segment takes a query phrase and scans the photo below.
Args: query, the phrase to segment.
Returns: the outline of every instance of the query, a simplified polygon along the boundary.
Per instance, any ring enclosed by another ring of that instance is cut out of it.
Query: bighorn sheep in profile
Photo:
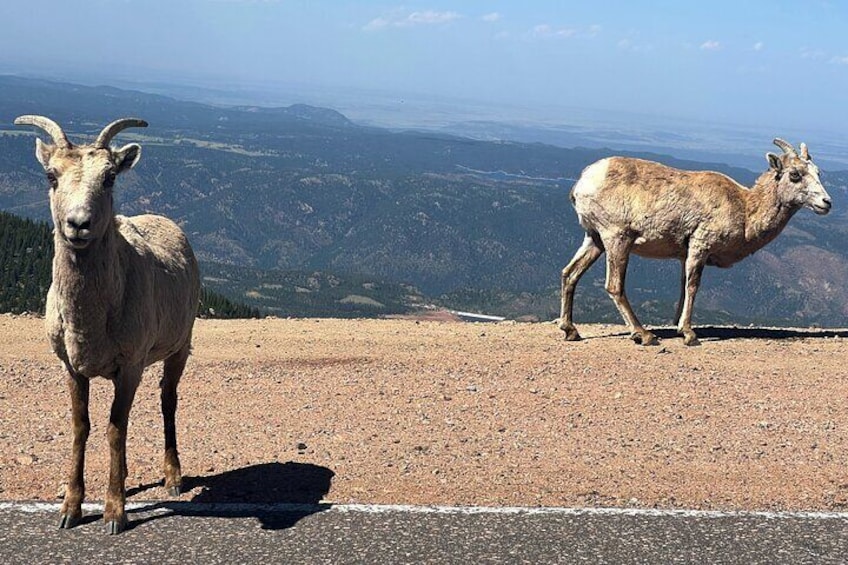
[[[127,473],[126,444],[129,413],[144,367],[164,359],[164,374],[160,384],[165,441],[164,470],[166,490],[173,496],[180,494],[182,480],[176,442],[175,417],[178,384],[188,357],[200,290],[197,261],[183,232],[171,220],[155,215],[124,217],[113,213],[113,185],[117,175],[132,168],[139,160],[141,147],[134,143],[116,149],[109,146],[111,138],[127,127],[146,127],[148,123],[137,119],[119,119],[106,126],[91,145],[72,145],[60,126],[45,116],[19,116],[14,123],[39,127],[52,137],[53,145],[36,138],[36,157],[47,173],[55,246],[51,285],[47,297],[45,325],[52,348],[66,367],[72,406],[73,445],[69,478],[61,511],[60,528],[72,528],[82,517],[85,448],[90,429],[89,412],[89,380],[99,375],[113,381],[114,395],[107,432],[111,456],[109,482],[105,500],[104,519],[111,534],[120,533],[127,525],[125,483]]]
[[[697,337],[691,326],[693,304],[705,264],[727,268],[774,240],[797,210],[805,206],[822,215],[830,212],[831,200],[819,179],[819,169],[812,161],[805,143],[801,144],[799,153],[786,141],[775,138],[774,143],[783,150],[782,154],[766,153],[769,167],[749,190],[721,173],[706,171],[693,172],[675,169],[655,162],[623,157],[610,157],[591,164],[584,170],[571,192],[571,200],[586,234],[582,244],[571,261],[562,271],[562,304],[559,325],[568,341],[581,339],[571,319],[575,287],[581,277],[605,250],[607,254],[605,287],[628,326],[633,340],[644,345],[655,344],[658,338],[639,323],[625,295],[625,276],[630,253],[650,258],[677,258],[683,265],[681,286],[675,321],[686,345],[698,344]]]

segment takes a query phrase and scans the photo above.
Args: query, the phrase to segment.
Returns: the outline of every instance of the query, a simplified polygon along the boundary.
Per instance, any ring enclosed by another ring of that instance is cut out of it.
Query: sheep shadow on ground
[[[848,338],[848,329],[833,329],[813,328],[807,329],[787,328],[751,327],[717,326],[693,326],[700,340],[719,341],[735,339],[767,339],[780,340],[803,339]],[[660,340],[683,339],[673,327],[648,327]],[[586,339],[592,339],[622,336],[629,336],[627,332],[616,332],[618,333],[594,336]]]
[[[157,502],[128,511],[142,516],[130,520],[128,530],[147,522],[174,515],[231,518],[253,517],[259,520],[263,529],[276,530],[290,528],[304,517],[331,508],[330,504],[321,502],[329,491],[334,472],[328,468],[311,464],[290,462],[282,463],[274,462],[254,465],[209,476],[184,476],[183,489],[185,493],[200,489],[189,501]],[[142,485],[128,491],[128,496],[138,493],[158,485]]]

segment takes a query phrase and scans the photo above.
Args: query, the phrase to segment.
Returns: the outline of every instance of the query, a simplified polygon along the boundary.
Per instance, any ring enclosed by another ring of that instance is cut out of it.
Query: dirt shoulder
[[[566,343],[554,324],[480,324],[403,320],[264,320],[252,321],[197,321],[194,352],[180,388],[178,435],[187,491],[181,499],[206,501],[388,503],[533,506],[609,506],[720,509],[845,510],[848,501],[848,331],[804,330],[707,329],[700,347],[687,348],[667,331],[660,347],[634,346],[618,326],[580,326],[583,342]],[[69,406],[62,369],[48,347],[38,318],[0,316],[0,500],[55,500],[64,480],[70,447]],[[160,364],[147,371],[130,419],[127,486],[134,501],[167,498],[159,485],[163,443],[157,383]],[[92,429],[86,471],[89,500],[103,499],[108,465],[105,431],[112,386],[100,378],[92,385]]]

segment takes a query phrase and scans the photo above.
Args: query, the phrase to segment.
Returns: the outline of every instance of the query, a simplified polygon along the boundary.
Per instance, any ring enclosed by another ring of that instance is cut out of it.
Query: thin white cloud
[[[617,42],[617,48],[627,51],[636,52],[648,52],[653,51],[654,47],[653,44],[647,43],[643,43],[635,41],[629,38],[624,38]]]
[[[848,65],[848,55],[844,56],[835,56],[831,58],[830,62],[834,64],[843,65]]]
[[[823,50],[816,48],[805,47],[800,48],[800,55],[802,59],[820,60],[826,58],[826,54]]]
[[[535,26],[532,30],[532,34],[537,37],[547,38],[558,37],[572,37],[578,32],[573,28],[555,28],[548,24],[541,24]]]
[[[708,40],[700,45],[700,49],[706,51],[715,51],[721,49],[721,45],[719,41],[713,40]]]
[[[440,11],[427,10],[423,11],[396,11],[388,15],[379,17],[372,20],[362,27],[364,31],[376,31],[388,28],[404,28],[418,26],[447,24],[463,17],[459,13],[452,11]]]
[[[758,52],[763,50],[764,48],[764,43],[760,41],[758,42],[756,42],[753,46],[753,50]]]
[[[486,22],[492,23],[499,21],[504,17],[499,13],[497,12],[494,12],[483,15],[481,19]]]
[[[407,17],[406,21],[411,25],[417,25],[422,24],[426,25],[447,23],[455,20],[461,17],[458,13],[451,11],[445,12],[426,11],[422,12],[413,12]]]
[[[372,20],[367,24],[363,26],[363,30],[368,31],[374,31],[378,30],[383,29],[390,26],[390,22],[388,19],[380,17]]]
[[[589,38],[594,38],[601,32],[601,25],[592,25],[587,28],[569,27],[556,27],[549,24],[539,24],[532,28],[530,35],[537,38],[549,39],[582,37]]]

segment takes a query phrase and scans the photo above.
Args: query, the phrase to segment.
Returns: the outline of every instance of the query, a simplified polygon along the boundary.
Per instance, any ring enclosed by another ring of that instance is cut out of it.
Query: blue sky
[[[367,89],[508,105],[559,109],[577,107],[743,124],[839,129],[848,128],[848,1],[654,1],[592,0],[455,1],[427,0],[398,3],[382,1],[196,0],[5,0],[0,8],[4,29],[0,39],[0,72],[61,73],[66,80],[76,72],[143,80],[167,77],[237,86],[244,83],[300,84],[335,89]]]

